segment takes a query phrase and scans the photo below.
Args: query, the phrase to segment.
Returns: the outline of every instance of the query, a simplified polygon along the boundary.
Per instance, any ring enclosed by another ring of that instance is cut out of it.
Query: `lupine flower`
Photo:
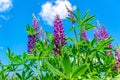
[[[117,70],[118,68],[118,66],[116,64],[114,67],[114,70]]]
[[[99,42],[100,40],[109,38],[108,32],[107,32],[106,28],[102,26],[99,22],[97,22],[98,26],[98,29],[95,28],[94,37],[98,39]]]
[[[104,27],[98,22],[97,21],[98,29],[95,28],[94,35],[95,39],[96,37],[98,41],[100,41],[104,39],[108,39],[110,37],[105,27]],[[112,48],[112,44],[110,42],[107,47],[110,48]],[[113,52],[110,51],[106,53],[110,54]]]
[[[56,15],[56,17],[54,23],[54,45],[55,43],[54,51],[55,55],[56,53],[61,54],[61,50],[60,50],[62,46],[64,46],[66,44],[65,39],[64,31],[62,22],[59,15]]]
[[[88,40],[88,39],[87,35],[85,31],[83,31],[81,37],[84,39]]]
[[[34,18],[32,25],[33,29],[34,27],[37,33],[34,35],[30,35],[29,33],[28,38],[28,53],[32,52],[35,53],[37,52],[34,50],[35,44],[37,40],[38,38],[39,40],[39,37],[38,28],[39,30],[38,26],[38,22],[36,18]]]
[[[114,53],[115,51],[115,60],[116,62],[115,63],[114,70],[118,70],[116,69],[120,68],[120,50],[116,48],[115,49]]]
[[[36,39],[35,35],[28,35],[28,53],[30,53],[34,48],[34,44],[35,46]]]

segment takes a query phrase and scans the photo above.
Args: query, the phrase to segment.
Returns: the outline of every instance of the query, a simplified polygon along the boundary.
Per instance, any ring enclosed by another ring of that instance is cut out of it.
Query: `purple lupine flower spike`
[[[99,22],[98,20],[97,23],[98,29],[95,28],[94,32],[94,36],[98,41],[98,42],[104,39],[108,39],[110,37],[105,27],[102,26]],[[110,42],[107,47],[110,48],[112,48],[112,44]],[[110,54],[113,52],[110,51],[106,53]]]
[[[38,22],[35,16],[34,15],[33,13],[33,17],[34,19],[32,25],[33,29],[34,27],[37,33],[34,35],[30,35],[29,33],[28,38],[28,53],[32,53],[30,52],[36,53],[35,49],[34,51],[35,44],[37,40],[38,39],[39,39],[38,26]]]
[[[65,39],[65,37],[63,25],[59,15],[56,15],[56,17],[54,23],[54,45],[55,43],[54,51],[55,55],[56,53],[61,54],[61,52],[60,48],[66,44]]]
[[[115,70],[119,69],[120,63],[120,50],[116,48],[115,47],[114,53],[115,51],[115,59],[116,63],[115,61],[114,71]]]
[[[94,37],[96,37],[100,42],[100,40],[109,38],[108,32],[107,32],[106,28],[102,26],[99,22],[100,21],[97,21],[98,29],[95,29]]]

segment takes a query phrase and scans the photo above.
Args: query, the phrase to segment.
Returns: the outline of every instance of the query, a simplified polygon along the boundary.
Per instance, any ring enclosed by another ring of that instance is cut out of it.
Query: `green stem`
[[[74,29],[74,33],[77,41],[78,43],[78,39],[76,30]],[[73,23],[72,26],[74,28],[74,25]]]
[[[77,62],[78,66],[80,66],[80,56],[78,52],[77,56],[77,60],[78,64]]]

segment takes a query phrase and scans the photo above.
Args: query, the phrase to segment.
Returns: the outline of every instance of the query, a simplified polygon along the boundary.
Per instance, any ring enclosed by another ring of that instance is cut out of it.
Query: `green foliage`
[[[37,34],[37,30],[36,32],[35,28],[31,27],[33,26],[27,25],[26,30],[29,35],[33,35]]]

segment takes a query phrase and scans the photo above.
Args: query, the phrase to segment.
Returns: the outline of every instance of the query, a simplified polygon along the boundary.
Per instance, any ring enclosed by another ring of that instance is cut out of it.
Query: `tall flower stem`
[[[68,16],[74,19],[75,19],[74,15],[73,15],[71,10],[66,6],[68,5],[65,5],[66,8],[68,12]],[[76,22],[72,21],[71,20],[72,26],[73,30],[74,28],[74,32],[77,42],[78,40],[77,33],[74,27],[74,23]]]
[[[77,32],[76,31],[74,27],[74,24],[72,24],[72,28],[74,28],[74,32],[77,42],[78,42]]]
[[[77,56],[77,60],[78,64],[77,62],[78,66],[80,66],[80,56],[78,52]]]

